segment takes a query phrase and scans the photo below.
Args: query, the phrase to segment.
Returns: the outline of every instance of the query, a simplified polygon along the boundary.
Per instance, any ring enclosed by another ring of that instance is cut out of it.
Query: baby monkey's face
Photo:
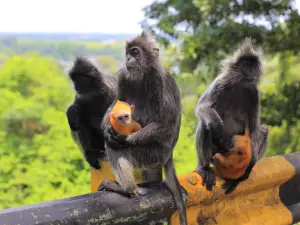
[[[130,124],[131,122],[131,113],[127,112],[123,112],[125,113],[121,113],[116,117],[120,124],[127,125],[125,124]]]

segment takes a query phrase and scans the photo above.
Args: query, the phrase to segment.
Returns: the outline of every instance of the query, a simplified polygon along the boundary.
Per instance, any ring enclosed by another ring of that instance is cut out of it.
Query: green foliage
[[[196,102],[218,72],[219,61],[233,52],[234,48],[247,36],[251,36],[264,53],[264,74],[260,83],[261,99],[261,121],[270,127],[268,155],[286,154],[300,149],[300,121],[300,82],[300,59],[298,54],[300,47],[298,39],[300,28],[299,15],[292,7],[292,1],[240,1],[169,0],[156,2],[145,9],[146,17],[158,19],[154,29],[161,31],[158,37],[164,45],[162,53],[164,66],[174,74],[181,90],[183,109],[180,136],[174,152],[177,174],[182,175],[195,169],[196,164],[195,139],[195,130],[197,123],[194,113]],[[70,136],[65,113],[66,108],[73,98],[72,86],[55,60],[44,56],[50,55],[59,60],[69,61],[78,54],[95,57],[104,72],[116,73],[123,56],[124,43],[106,44],[93,41],[31,40],[7,37],[0,40],[0,64],[4,63],[0,68],[0,165],[0,209],[89,193],[89,168]],[[165,39],[166,34],[181,42],[175,44]],[[40,53],[18,56],[14,53],[23,54],[29,51]],[[261,26],[262,17],[269,26]],[[284,14],[284,23],[278,19]]]
[[[256,46],[262,50],[265,56],[264,61],[265,71],[260,85],[261,95],[261,121],[270,127],[269,145],[268,156],[293,152],[299,149],[299,125],[300,110],[299,106],[300,96],[300,82],[299,77],[300,61],[299,54],[300,46],[298,41],[300,16],[295,6],[295,1],[291,0],[271,1],[241,1],[227,0],[217,1],[189,0],[185,1],[177,0],[166,0],[164,1],[157,1],[144,8],[146,18],[150,23],[158,38],[168,51],[170,64],[178,67],[174,71],[181,89],[182,96],[200,96],[218,73],[219,62],[228,55],[232,55],[235,48],[247,37],[252,37]],[[184,108],[188,107],[195,103],[185,103]],[[176,46],[172,40],[178,41]],[[184,137],[183,141],[188,140]]]
[[[183,175],[194,170],[197,163],[196,158],[195,143],[195,139],[194,135],[196,126],[194,112],[194,107],[197,100],[196,96],[186,96],[182,101],[184,108],[181,121],[180,136],[174,151],[175,162],[176,170],[178,175]]]
[[[286,53],[279,56],[275,56],[271,59],[266,69],[266,77],[263,78],[261,86],[262,100],[262,121],[270,126],[269,149],[268,155],[287,154],[299,150],[300,139],[298,134],[300,124],[299,120],[300,114],[300,109],[299,105],[300,97],[300,77],[298,73],[300,66],[299,57]]]
[[[264,51],[270,53],[274,53],[288,50],[299,51],[300,45],[298,41],[300,18],[298,11],[292,6],[296,4],[294,0],[285,0],[277,1],[273,0],[261,1],[245,1],[225,0],[217,1],[195,0],[167,0],[163,1],[156,1],[144,9],[146,17],[150,21],[154,20],[154,29],[157,33],[163,44],[167,45],[170,43],[167,37],[171,37],[181,42],[180,48],[183,59],[178,61],[181,72],[190,72],[204,65],[207,65],[209,73],[204,75],[212,77],[216,75],[218,61],[235,48],[245,37],[250,36],[256,41],[257,45],[263,46]],[[284,23],[280,23],[283,18]]]
[[[72,101],[73,94],[71,86],[67,78],[54,60],[36,55],[16,56],[9,58],[0,70],[0,93],[1,97],[0,104],[0,145],[1,153],[0,162],[1,166],[0,173],[0,208],[4,208],[62,198],[86,193],[89,189],[89,180],[88,167],[77,149],[70,136],[65,115],[66,106]]]

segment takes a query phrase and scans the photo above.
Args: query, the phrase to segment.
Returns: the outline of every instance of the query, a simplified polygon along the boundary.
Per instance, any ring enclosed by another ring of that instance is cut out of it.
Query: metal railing
[[[292,224],[300,221],[300,152],[286,155],[265,158],[256,164],[248,180],[241,183],[232,194],[224,195],[224,191],[221,187],[222,181],[218,178],[216,187],[211,193],[201,186],[201,177],[195,173],[179,176],[179,180],[185,191],[188,219],[188,225],[203,224],[218,224],[225,225],[229,224],[254,225],[269,224],[275,225]],[[149,190],[148,195],[143,197],[129,198],[110,192],[98,192],[70,198],[38,204],[8,209],[0,211],[0,225],[62,225],[67,224],[86,225],[101,224],[105,225],[132,224],[154,224],[158,221],[162,222],[170,218],[173,225],[179,225],[178,217],[174,200],[166,185],[162,184],[153,184]]]

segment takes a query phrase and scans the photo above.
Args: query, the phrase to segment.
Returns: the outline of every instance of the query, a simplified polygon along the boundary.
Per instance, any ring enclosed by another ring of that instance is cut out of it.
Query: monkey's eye
[[[140,53],[139,52],[138,48],[134,47],[130,49],[130,53],[132,56],[136,56]]]
[[[127,113],[126,115],[123,116],[127,119],[129,116]]]
[[[122,120],[122,119],[121,115],[119,118],[118,116],[118,120]]]

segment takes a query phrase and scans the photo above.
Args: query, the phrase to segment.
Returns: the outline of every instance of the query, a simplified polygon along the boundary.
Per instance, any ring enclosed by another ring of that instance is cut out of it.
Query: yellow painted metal
[[[109,162],[106,159],[105,161],[101,161],[101,169],[97,170],[98,169],[91,168],[90,172],[91,180],[91,192],[96,192],[100,184],[103,180],[115,180],[115,178],[112,172]]]
[[[99,186],[102,182],[104,180],[115,180],[112,170],[108,161],[107,160],[103,160],[102,162],[101,160],[101,169],[97,170],[93,168],[92,167],[90,171],[91,181],[91,192],[96,192]],[[139,183],[141,180],[141,171],[136,169],[134,171],[134,176],[137,183]]]
[[[223,181],[218,178],[216,186],[211,193],[201,186],[202,181],[201,176],[194,172],[183,176],[178,177],[181,184],[188,192],[187,207],[188,225],[212,225],[216,224],[221,225],[285,225],[292,224],[292,216],[290,211],[284,206],[279,197],[279,186],[291,178],[296,174],[295,169],[284,157],[276,156],[277,157],[265,158],[256,164],[248,180],[241,183],[233,193],[225,195],[221,186]],[[180,225],[178,213],[177,212],[172,215],[171,222],[172,225]]]

